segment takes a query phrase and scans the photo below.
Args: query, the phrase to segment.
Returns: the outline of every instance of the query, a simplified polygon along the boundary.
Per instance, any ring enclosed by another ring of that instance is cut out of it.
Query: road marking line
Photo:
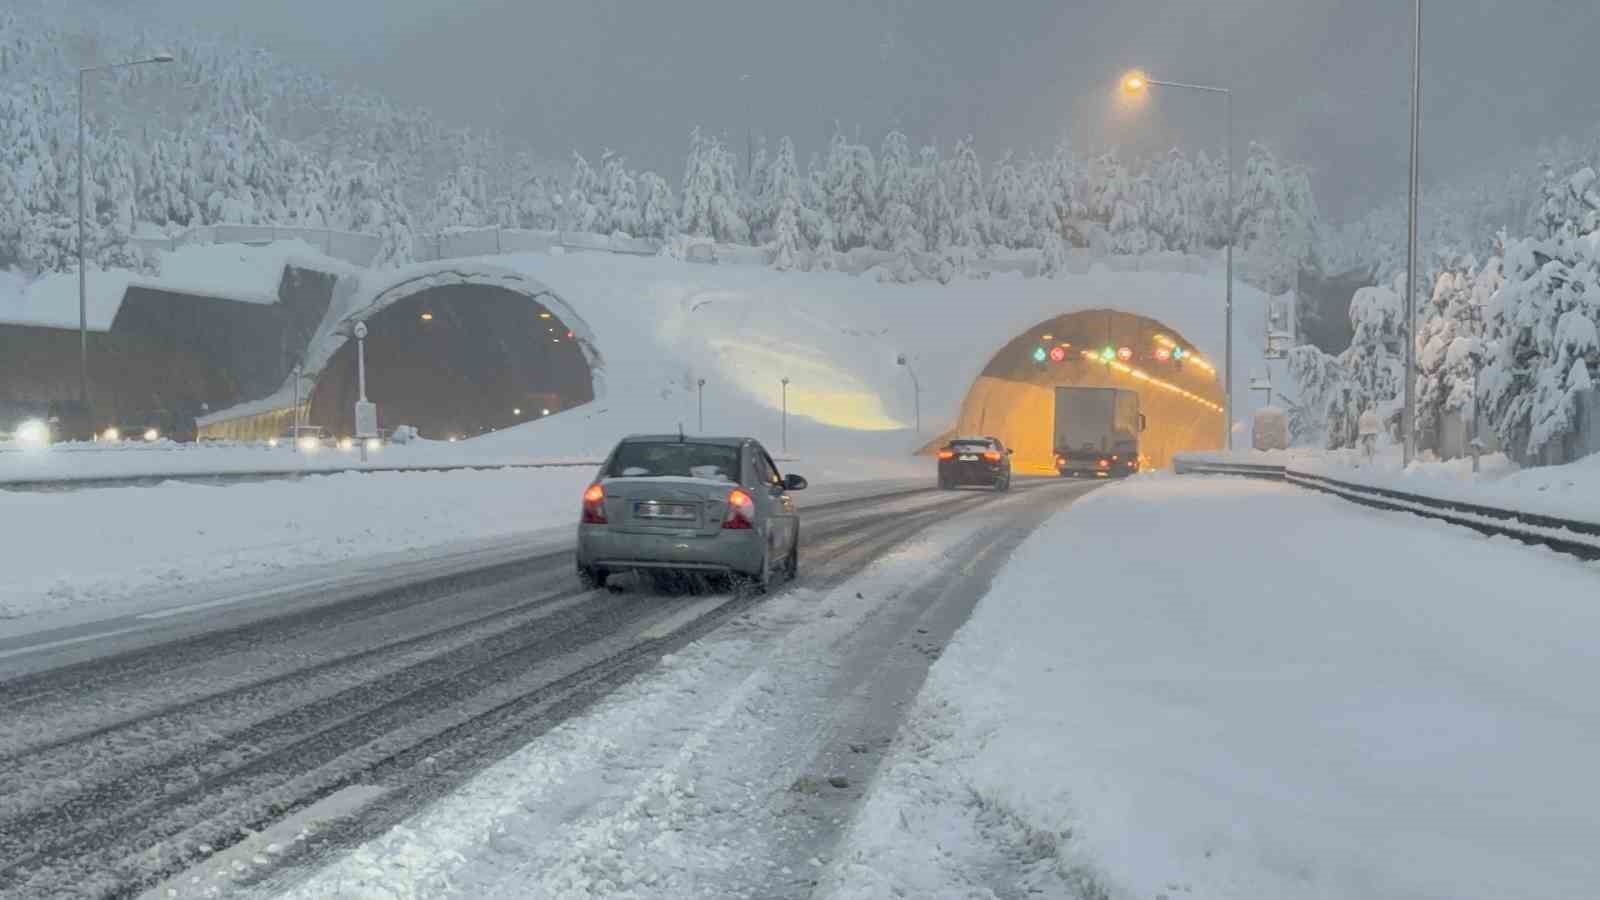
[[[4,659],[87,642],[145,630],[140,626],[133,626],[70,638],[66,638],[39,644],[0,651],[0,659]]]

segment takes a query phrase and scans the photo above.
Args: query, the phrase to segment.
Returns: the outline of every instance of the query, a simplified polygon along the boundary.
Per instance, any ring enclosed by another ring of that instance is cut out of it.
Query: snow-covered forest
[[[1065,142],[1043,154],[1002,152],[985,161],[972,137],[947,147],[915,146],[905,134],[890,131],[872,146],[842,134],[802,160],[787,137],[761,143],[744,159],[716,134],[689,128],[683,173],[639,172],[614,153],[580,154],[554,165],[501,136],[447,128],[427,112],[398,107],[379,96],[305,74],[268,53],[190,34],[172,44],[177,62],[91,75],[87,152],[92,257],[100,266],[140,266],[126,238],[138,228],[173,229],[222,223],[291,225],[371,232],[385,237],[380,264],[405,263],[415,234],[484,226],[557,229],[664,239],[679,234],[768,247],[775,266],[804,268],[825,264],[828,255],[868,247],[904,256],[909,278],[935,275],[998,249],[1039,251],[1047,271],[1069,246],[1111,253],[1208,250],[1225,243],[1225,173],[1219,153],[1128,160],[1111,151],[1084,155]],[[39,6],[0,14],[0,265],[37,273],[72,269],[76,205],[75,82],[78,65],[144,57],[164,48],[124,22],[69,20]],[[1238,181],[1240,250],[1254,260],[1251,275],[1286,290],[1312,250],[1319,223],[1307,173],[1253,144],[1244,152]]]

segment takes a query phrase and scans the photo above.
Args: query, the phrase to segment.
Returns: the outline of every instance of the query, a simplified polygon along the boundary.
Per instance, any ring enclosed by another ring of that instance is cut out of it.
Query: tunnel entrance
[[[1222,445],[1223,396],[1215,368],[1178,332],[1151,318],[1102,308],[1050,318],[1013,339],[993,357],[964,398],[955,433],[997,436],[1015,450],[1014,464],[1020,471],[1053,472],[1054,389],[1058,386],[1113,387],[1137,391],[1148,425],[1139,445],[1145,467],[1166,467],[1176,452],[1217,449]]]
[[[429,288],[404,297],[365,319],[367,395],[378,406],[381,429],[411,424],[427,439],[470,438],[589,402],[594,399],[593,373],[569,325],[554,311],[527,294],[490,284],[456,283]],[[320,376],[310,398],[309,420],[334,435],[347,436],[354,432],[354,405],[358,397],[356,343],[352,339],[339,349]]]

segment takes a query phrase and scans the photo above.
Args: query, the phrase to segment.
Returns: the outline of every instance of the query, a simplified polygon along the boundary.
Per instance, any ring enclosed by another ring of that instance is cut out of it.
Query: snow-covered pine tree
[[[791,196],[783,199],[773,227],[772,256],[772,267],[781,270],[801,269],[805,257],[799,219],[799,205],[797,199]]]
[[[561,208],[561,228],[566,231],[581,232],[596,232],[604,229],[607,212],[598,205],[604,200],[601,179],[581,153],[574,151],[572,173],[566,196]]]
[[[1487,407],[1487,420],[1507,450],[1528,461],[1540,460],[1542,452],[1572,431],[1577,393],[1592,387],[1594,369],[1600,366],[1600,340],[1595,323],[1600,322],[1600,259],[1594,234],[1574,238],[1572,226],[1557,225],[1551,238],[1514,241],[1506,247],[1504,284],[1488,306],[1489,361],[1481,376],[1481,395]]]
[[[944,178],[945,167],[936,147],[927,146],[920,151],[918,164],[912,175],[916,200],[916,210],[920,232],[924,238],[926,251],[944,257],[954,240],[956,215]]]
[[[639,178],[639,188],[642,198],[640,209],[638,236],[664,240],[676,232],[676,208],[669,183],[664,178],[652,171],[645,171]]]
[[[1010,153],[1006,153],[992,169],[992,179],[988,194],[990,230],[987,238],[990,243],[1014,249],[1036,246],[1037,240],[1031,229],[1028,209],[1022,177]]]
[[[905,135],[898,131],[891,131],[884,139],[878,158],[879,176],[878,199],[882,207],[877,217],[879,225],[873,244],[877,247],[904,255],[923,251],[927,244],[920,230],[916,209],[916,190],[909,143]]]
[[[1452,412],[1470,415],[1474,385],[1473,355],[1481,345],[1486,315],[1486,302],[1500,284],[1500,260],[1494,257],[1481,267],[1469,257],[1457,260],[1437,277],[1425,317],[1418,327],[1417,375],[1416,392],[1417,412],[1416,429],[1424,448],[1434,445],[1442,415]]]
[[[832,227],[834,241],[833,249],[843,252],[869,245],[878,226],[877,174],[870,148],[850,142],[842,133],[836,132],[830,142],[821,182],[825,213]]]
[[[604,158],[603,177],[606,188],[606,196],[608,200],[606,230],[611,233],[619,232],[629,236],[635,236],[641,231],[642,211],[636,176],[627,169],[621,156],[607,154]]]
[[[976,152],[973,138],[969,135],[958,141],[949,164],[946,178],[948,199],[955,215],[951,224],[951,242],[968,248],[980,249],[985,246],[987,236],[993,232],[990,212],[985,194],[981,166]]]

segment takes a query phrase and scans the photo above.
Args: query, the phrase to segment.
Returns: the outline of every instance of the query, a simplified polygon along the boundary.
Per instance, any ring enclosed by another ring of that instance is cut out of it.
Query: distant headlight
[[[160,435],[158,430],[155,428],[148,428],[143,435],[145,441],[149,442],[153,442],[159,439]]]
[[[16,429],[14,435],[15,440],[23,447],[29,449],[41,449],[49,446],[51,438],[49,426],[44,421],[37,419],[30,419],[22,422]]]
[[[342,451],[348,451],[354,449],[354,442],[349,438],[341,438],[338,442],[337,447]]]
[[[279,442],[277,438],[273,437],[268,439],[267,443],[270,448],[275,448],[279,446]]]
[[[316,437],[308,436],[303,436],[298,439],[297,444],[298,448],[303,452],[312,453],[318,451],[321,446],[320,442]]]
[[[365,448],[370,452],[375,452],[382,448],[382,441],[378,438],[368,438],[365,442]]]
[[[102,434],[102,439],[111,442],[115,442],[121,440],[121,434],[118,428],[112,427],[108,427]]]

